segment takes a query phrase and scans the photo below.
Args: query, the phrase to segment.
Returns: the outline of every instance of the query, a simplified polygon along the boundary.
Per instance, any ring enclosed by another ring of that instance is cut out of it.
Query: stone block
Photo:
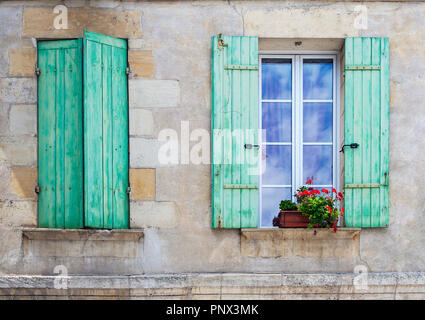
[[[58,14],[54,13],[52,8],[24,8],[23,19],[23,27],[22,36],[29,37],[44,38],[42,37],[70,38],[81,37],[84,29],[116,37],[126,38],[133,37],[141,37],[141,13],[137,11],[130,11],[111,9],[93,8],[89,9],[88,8],[68,8],[68,29],[56,29],[54,25],[54,19]]]
[[[37,105],[12,105],[10,109],[10,117],[9,121],[10,125],[10,134],[14,136],[27,135],[36,135],[37,131]]]
[[[129,102],[130,108],[154,108],[177,107],[180,103],[180,88],[179,81],[175,80],[160,80],[138,79],[131,79],[129,82]]]
[[[151,51],[147,50],[130,50],[128,53],[128,61],[133,78],[152,78],[154,75],[154,59]]]
[[[15,167],[11,168],[10,181],[10,186],[13,192],[17,196],[22,199],[31,199],[36,200],[37,196],[34,190],[37,183],[37,168],[25,167]]]
[[[134,200],[145,199],[155,199],[155,169],[130,169],[129,172],[130,183],[131,189],[131,193],[130,198]]]
[[[36,79],[30,78],[0,78],[0,102],[19,103],[36,103],[37,99],[37,91],[36,93],[37,84]]]
[[[36,53],[36,48],[21,48],[19,49],[9,49],[9,75],[15,77],[35,77]]]
[[[130,228],[144,228],[148,227],[167,228],[175,228],[178,223],[178,210],[173,202],[140,201],[139,201],[132,201],[130,204]]]
[[[21,201],[8,200],[4,201],[0,201],[0,224],[10,226],[14,226],[35,227],[37,224],[37,203],[33,201]]]
[[[157,167],[159,164],[158,156],[158,152],[160,145],[159,141],[155,139],[135,138],[130,137],[130,168],[148,168]]]
[[[152,136],[154,133],[154,124],[153,115],[152,111],[143,109],[129,109],[129,130],[131,136]]]
[[[332,258],[354,258],[358,256],[360,232],[359,229],[340,228],[336,233],[329,229],[288,229],[243,229],[241,235],[241,252],[243,256],[252,257],[276,258],[277,257]]]
[[[20,137],[0,137],[0,162],[5,162],[11,165],[35,166],[37,161],[37,139],[33,137],[22,136]]]

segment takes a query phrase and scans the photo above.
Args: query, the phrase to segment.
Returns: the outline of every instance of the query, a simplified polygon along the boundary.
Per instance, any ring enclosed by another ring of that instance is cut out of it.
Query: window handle
[[[247,149],[258,148],[261,147],[257,144],[244,144],[244,148]]]
[[[349,147],[354,149],[359,147],[359,144],[357,143],[350,143],[352,144],[347,144],[343,145],[340,151],[338,152],[343,152],[344,154],[344,150],[345,146],[349,146]]]

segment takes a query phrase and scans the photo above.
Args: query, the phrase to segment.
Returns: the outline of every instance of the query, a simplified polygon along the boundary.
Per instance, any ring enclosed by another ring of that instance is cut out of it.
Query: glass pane
[[[266,136],[267,142],[291,142],[292,109],[292,103],[262,103],[262,127],[266,132]]]
[[[332,160],[332,146],[327,145],[325,146],[303,146],[303,181],[307,181],[308,179],[312,179],[312,185],[332,185],[332,169],[333,165]]]
[[[332,110],[333,106],[332,103],[303,103],[303,142],[332,142],[332,131],[333,119]]]
[[[263,159],[265,155],[265,160],[263,160],[263,169],[262,184],[265,185],[291,185],[292,181],[291,176],[291,165],[292,159],[291,150],[291,146],[285,146],[265,145],[263,153]]]
[[[328,100],[332,99],[332,87],[333,89],[332,74],[333,64],[332,59],[303,59],[303,99],[323,99]]]
[[[282,200],[291,200],[291,188],[262,188],[262,210],[261,223],[261,227],[272,227],[272,222],[274,217],[277,216],[280,210],[279,205]]]
[[[292,74],[291,59],[262,59],[262,99],[291,99],[292,95]]]

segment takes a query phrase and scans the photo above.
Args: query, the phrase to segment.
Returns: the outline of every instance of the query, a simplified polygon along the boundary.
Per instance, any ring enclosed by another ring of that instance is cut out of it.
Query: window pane
[[[291,142],[292,111],[292,103],[262,103],[262,127],[266,132],[266,136],[267,142]]]
[[[332,142],[332,126],[333,122],[332,109],[333,107],[332,103],[303,103],[303,142]]]
[[[325,146],[303,146],[303,181],[307,181],[308,179],[312,179],[312,185],[332,185],[332,159],[332,146],[327,145]]]
[[[263,154],[265,151],[265,162],[263,159],[263,171],[262,184],[267,185],[291,185],[292,181],[291,176],[291,165],[292,159],[291,150],[291,146],[282,146],[266,145],[264,149]]]
[[[292,74],[291,59],[262,59],[262,99],[291,99],[292,95],[291,91],[292,89]]]
[[[332,59],[303,59],[303,99],[324,99],[328,100],[332,99],[332,95],[333,89],[332,74],[333,64]]]
[[[262,208],[261,227],[272,227],[272,222],[274,217],[277,216],[280,210],[279,205],[282,200],[291,200],[291,188],[262,188]]]

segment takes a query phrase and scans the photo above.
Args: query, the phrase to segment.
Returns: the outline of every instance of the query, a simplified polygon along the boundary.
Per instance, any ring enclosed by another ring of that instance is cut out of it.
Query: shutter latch
[[[131,193],[131,187],[129,186],[126,191],[128,195],[129,194]]]
[[[345,146],[349,146],[351,148],[358,148],[359,146],[359,144],[357,143],[350,143],[352,144],[347,144],[343,145],[340,151],[338,152],[343,152],[344,154],[344,150]]]
[[[36,64],[35,69],[35,73],[38,77],[40,75],[41,71]]]
[[[218,36],[217,43],[217,47],[219,50],[223,50],[225,48],[223,47],[227,47],[229,45],[223,42],[225,41],[222,39],[222,35],[221,32]]]
[[[39,194],[41,190],[40,186],[38,184],[35,186],[35,190],[34,188],[35,193]]]
[[[129,67],[127,67],[125,71],[128,76],[130,73],[131,72]]]

